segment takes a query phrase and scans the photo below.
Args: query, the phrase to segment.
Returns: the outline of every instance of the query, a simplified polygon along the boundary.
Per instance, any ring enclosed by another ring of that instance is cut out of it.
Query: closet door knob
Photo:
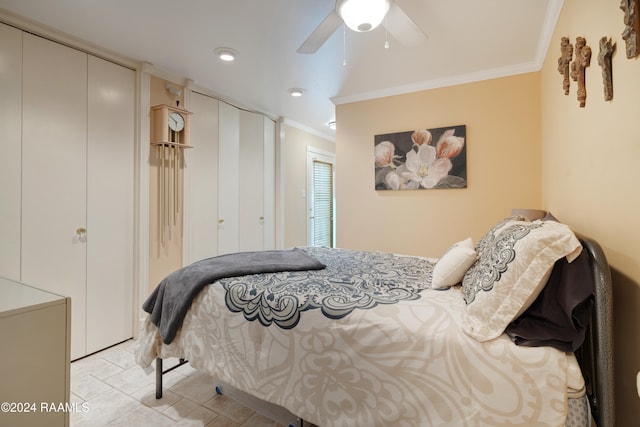
[[[218,222],[219,224],[223,224],[224,223],[224,219],[219,219]]]
[[[80,227],[76,229],[77,240],[82,243],[85,243],[87,238],[87,232],[86,228],[82,227]]]

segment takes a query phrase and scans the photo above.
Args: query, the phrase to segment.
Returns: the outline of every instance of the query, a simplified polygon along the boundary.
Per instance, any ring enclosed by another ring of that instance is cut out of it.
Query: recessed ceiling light
[[[223,61],[228,62],[234,61],[238,54],[238,52],[233,49],[225,47],[219,47],[215,49],[214,48],[214,53],[219,59]]]
[[[304,91],[303,89],[299,88],[292,88],[290,89],[289,90],[289,94],[294,97],[299,97],[303,95]]]

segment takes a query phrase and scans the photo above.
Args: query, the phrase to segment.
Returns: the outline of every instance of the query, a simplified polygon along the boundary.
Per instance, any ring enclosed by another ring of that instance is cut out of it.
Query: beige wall
[[[637,213],[640,209],[640,134],[633,128],[640,116],[640,63],[638,59],[627,60],[621,34],[623,30],[623,15],[618,3],[592,0],[566,0],[541,74],[543,197],[544,206],[577,231],[595,238],[602,245],[613,271],[614,289],[614,310],[617,417],[620,426],[634,425],[640,417],[640,404],[635,385],[636,372],[640,370],[640,287],[640,229],[637,222]],[[568,36],[574,44],[576,36],[584,36],[592,50],[591,66],[587,70],[587,99],[585,108],[579,108],[576,98],[577,85],[573,82],[568,97],[563,94],[561,77],[556,69],[561,36]],[[604,102],[601,69],[598,64],[599,40],[603,36],[611,37],[617,44],[617,53],[613,56],[614,96],[613,101]]]
[[[537,208],[541,205],[539,73],[527,74],[337,106],[337,237],[338,246],[368,250],[378,250],[437,257],[451,244],[470,236],[476,241],[497,220],[508,215],[513,207]],[[374,135],[424,128],[463,125],[467,125],[467,188],[405,191],[374,191]]]
[[[326,152],[335,153],[335,143],[326,139],[304,131],[292,126],[284,124],[283,164],[284,170],[283,174],[284,182],[284,247],[302,246],[307,244],[307,216],[306,198],[303,194],[307,189],[307,174],[306,170],[307,160],[307,147],[315,148]]]

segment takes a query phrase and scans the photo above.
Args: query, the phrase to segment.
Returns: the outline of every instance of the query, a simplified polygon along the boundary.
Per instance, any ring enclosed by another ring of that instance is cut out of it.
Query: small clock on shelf
[[[169,141],[173,142],[180,143],[180,134],[185,127],[185,120],[181,113],[176,111],[170,112],[168,117],[169,135]]]
[[[189,144],[189,118],[191,112],[164,104],[152,107],[153,117],[151,142],[155,145],[166,145],[177,146],[183,148],[192,148]]]

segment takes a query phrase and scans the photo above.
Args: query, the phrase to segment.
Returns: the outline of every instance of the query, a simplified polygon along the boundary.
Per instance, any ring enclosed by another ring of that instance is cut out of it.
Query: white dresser
[[[71,305],[70,298],[60,296],[0,277],[0,406],[0,426],[43,426],[52,427],[69,425],[70,369],[70,345]]]

